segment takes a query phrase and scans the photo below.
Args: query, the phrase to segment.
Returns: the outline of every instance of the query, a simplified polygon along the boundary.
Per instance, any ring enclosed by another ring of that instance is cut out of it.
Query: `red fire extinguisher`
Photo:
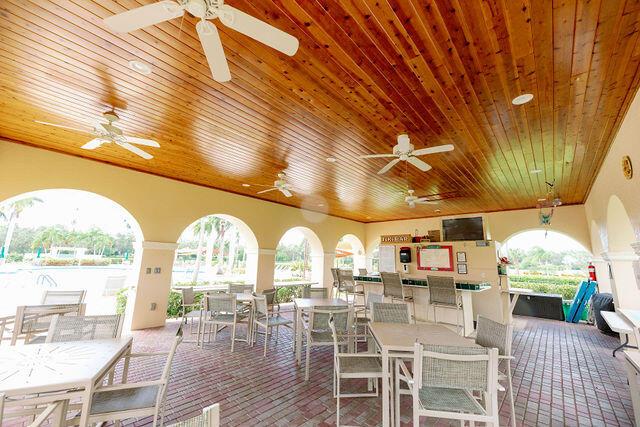
[[[588,270],[589,280],[596,282],[597,282],[596,271],[595,266],[590,262],[588,266]]]

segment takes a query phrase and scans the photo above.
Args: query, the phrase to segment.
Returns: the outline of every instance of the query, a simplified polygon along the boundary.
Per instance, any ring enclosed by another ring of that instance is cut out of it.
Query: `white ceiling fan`
[[[401,161],[406,161],[424,172],[431,170],[431,166],[416,156],[452,151],[454,146],[449,144],[415,150],[407,134],[400,134],[397,138],[397,143],[393,148],[393,153],[389,154],[375,154],[358,156],[362,159],[375,158],[396,158],[390,161],[387,165],[378,171],[379,176],[384,174],[394,166]]]
[[[410,208],[415,208],[416,204],[427,204],[434,205],[440,203],[437,201],[433,201],[428,199],[428,197],[419,197],[415,196],[415,192],[412,188],[405,191],[400,194],[405,195],[404,202],[407,203]]]
[[[299,41],[295,37],[233,7],[224,4],[224,0],[167,0],[136,8],[104,19],[106,26],[116,32],[125,33],[183,16],[185,11],[200,19],[196,26],[196,30],[202,45],[214,79],[219,82],[229,81],[231,77],[227,62],[217,28],[214,24],[208,21],[218,18],[223,25],[235,30],[290,56],[295,54],[299,46]]]
[[[259,184],[252,184],[259,186],[270,187],[265,190],[260,191],[255,194],[262,194],[273,191],[277,190],[279,191],[288,198],[292,197],[293,195],[291,191],[292,189],[290,185],[286,181],[286,174],[283,172],[277,174],[278,179],[274,182],[273,186],[267,186]]]
[[[161,147],[158,143],[152,140],[139,138],[135,137],[125,136],[122,130],[113,124],[120,119],[114,111],[103,112],[103,118],[108,122],[104,123],[97,123],[92,130],[88,129],[82,129],[36,120],[36,122],[44,125],[57,127],[76,131],[91,134],[96,137],[82,146],[81,149],[92,150],[100,147],[104,144],[113,143],[147,160],[152,159],[152,155],[131,144],[134,144],[157,148]]]

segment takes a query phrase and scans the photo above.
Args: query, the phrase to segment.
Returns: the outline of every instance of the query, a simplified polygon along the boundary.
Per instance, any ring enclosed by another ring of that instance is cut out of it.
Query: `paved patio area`
[[[222,426],[322,426],[335,425],[335,402],[331,393],[332,353],[327,349],[313,349],[312,358],[311,381],[304,383],[304,369],[296,367],[291,350],[291,331],[283,330],[277,346],[271,345],[267,358],[262,358],[262,347],[249,348],[245,343],[236,343],[235,353],[230,353],[228,332],[219,333],[217,341],[201,350],[191,343],[182,344],[175,359],[167,403],[167,422],[185,419],[198,414],[204,406],[217,402],[221,404]],[[516,420],[518,425],[532,426],[549,425],[632,425],[632,407],[621,355],[614,359],[610,351],[617,346],[617,338],[601,334],[595,327],[522,317],[515,320],[514,351],[514,389],[516,393]],[[372,426],[380,424],[380,400],[371,398],[344,399],[342,424]],[[179,322],[171,322],[164,328],[135,332],[135,350],[146,351],[166,347]],[[158,373],[160,368],[149,361],[143,366],[137,365],[132,374],[142,378]],[[402,425],[411,425],[410,402],[405,402],[402,411]],[[501,400],[502,425],[508,425],[508,401]],[[143,419],[129,424],[146,425],[151,421]]]

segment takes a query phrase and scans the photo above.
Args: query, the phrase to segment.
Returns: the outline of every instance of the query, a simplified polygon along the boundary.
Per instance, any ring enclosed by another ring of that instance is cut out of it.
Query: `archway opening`
[[[554,231],[542,230],[528,230],[512,235],[500,246],[499,255],[508,259],[507,271],[510,287],[531,289],[535,292],[559,294],[566,300],[573,299],[579,283],[587,277],[587,267],[592,258],[591,253],[577,241],[569,236]]]
[[[607,218],[606,222],[608,251],[613,252],[628,252],[632,250],[631,244],[636,241],[635,236],[634,229],[625,207],[620,199],[615,195],[610,198],[607,210]]]
[[[350,269],[356,271],[360,268],[366,268],[366,259],[364,246],[360,240],[355,235],[347,234],[340,239],[335,249],[335,255],[334,266],[343,269]]]
[[[22,194],[0,203],[0,313],[14,313],[17,305],[40,304],[42,293],[46,290],[86,290],[86,314],[109,314],[115,311],[124,312],[124,298],[118,298],[119,294],[125,295],[126,289],[137,284],[139,270],[135,268],[139,245],[143,238],[140,226],[130,213],[114,201],[98,194],[79,190],[63,189],[49,189]]]
[[[257,271],[258,253],[258,243],[254,234],[248,225],[238,218],[229,215],[215,214],[202,217],[190,224],[182,233],[178,241],[178,247],[172,273],[172,285],[190,284],[197,285],[230,283],[228,282],[255,284]]]
[[[322,274],[324,255],[321,242],[317,235],[311,230],[305,227],[294,227],[286,232],[280,240],[276,248],[274,278],[276,282],[280,282],[302,280],[322,283]]]

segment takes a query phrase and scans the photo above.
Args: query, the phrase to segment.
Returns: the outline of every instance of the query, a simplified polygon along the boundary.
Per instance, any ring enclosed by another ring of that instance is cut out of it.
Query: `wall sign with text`
[[[412,239],[412,235],[410,234],[399,234],[395,235],[382,235],[381,238],[381,243],[384,244],[400,244],[411,243]]]

